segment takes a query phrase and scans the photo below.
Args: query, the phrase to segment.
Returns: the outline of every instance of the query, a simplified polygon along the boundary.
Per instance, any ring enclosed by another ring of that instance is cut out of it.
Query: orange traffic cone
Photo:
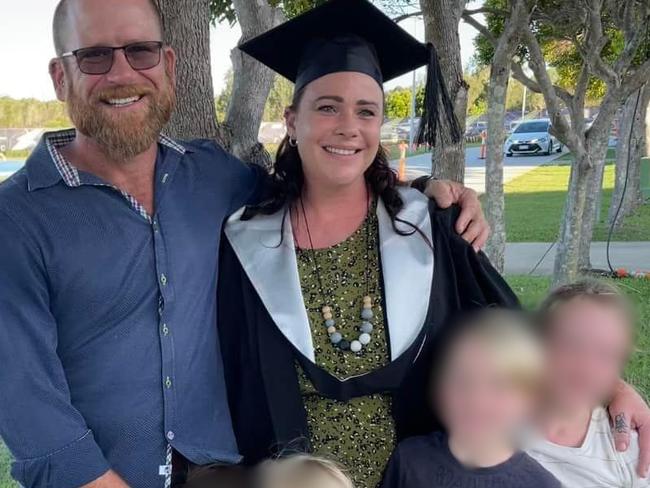
[[[398,179],[401,181],[406,181],[406,158],[401,158],[399,162]]]
[[[398,179],[401,181],[406,181],[406,155],[408,147],[407,142],[402,141],[399,146],[400,151],[400,155],[398,175]]]

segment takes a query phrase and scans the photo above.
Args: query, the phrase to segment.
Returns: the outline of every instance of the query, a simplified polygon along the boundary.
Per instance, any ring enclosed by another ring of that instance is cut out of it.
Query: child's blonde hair
[[[528,317],[522,313],[500,309],[488,309],[465,318],[454,327],[444,342],[442,357],[442,368],[438,374],[444,375],[450,360],[458,345],[466,340],[476,340],[488,351],[493,358],[498,369],[517,387],[532,393],[537,393],[543,378],[544,366],[544,356],[541,342],[536,334]]]
[[[548,335],[552,330],[552,325],[557,311],[568,303],[579,299],[586,300],[611,307],[621,312],[632,329],[637,317],[633,306],[627,298],[615,285],[596,279],[584,279],[573,283],[560,286],[551,291],[539,308],[537,315],[537,321],[541,331],[544,335]]]
[[[261,488],[307,488],[311,487],[318,488],[354,488],[352,482],[344,472],[341,466],[330,460],[323,458],[301,454],[264,462],[260,465],[256,474],[257,486]]]

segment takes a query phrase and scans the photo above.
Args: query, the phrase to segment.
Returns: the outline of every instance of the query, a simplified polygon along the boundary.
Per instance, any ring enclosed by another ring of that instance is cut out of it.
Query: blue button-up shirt
[[[194,463],[235,462],[239,459],[228,412],[216,327],[216,287],[220,233],[224,218],[255,196],[262,173],[228,155],[213,142],[203,140],[180,144],[163,137],[159,140],[155,174],[155,213],[151,215],[133,198],[90,174],[78,171],[64,160],[55,148],[74,137],[74,132],[46,134],[22,170],[0,185],[0,433],[16,459],[11,472],[26,487],[73,487],[88,483],[112,468],[134,487],[163,486],[170,445]]]

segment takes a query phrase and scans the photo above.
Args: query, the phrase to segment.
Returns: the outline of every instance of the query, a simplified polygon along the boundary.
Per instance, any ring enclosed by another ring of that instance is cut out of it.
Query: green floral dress
[[[326,249],[315,250],[315,261],[311,250],[300,249],[296,251],[300,280],[312,331],[316,364],[341,379],[375,370],[391,362],[384,321],[383,292],[380,281],[378,239],[378,221],[372,210],[370,216],[358,230],[345,241]],[[394,423],[391,412],[391,399],[389,395],[376,394],[355,398],[347,402],[331,400],[320,396],[299,366],[298,368],[313,452],[337,461],[346,467],[357,488],[374,488],[380,483],[382,474],[396,443]],[[348,341],[357,339],[363,300],[366,293],[366,265],[369,258],[369,294],[374,299],[372,342],[357,354],[337,349],[331,344],[320,309],[326,304],[332,307],[337,328]],[[314,266],[319,266],[325,296],[321,292]],[[367,225],[369,229],[369,246],[367,242]]]

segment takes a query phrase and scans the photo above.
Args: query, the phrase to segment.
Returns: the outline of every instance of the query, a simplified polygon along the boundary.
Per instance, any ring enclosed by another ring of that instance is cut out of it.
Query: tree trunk
[[[241,159],[268,167],[271,161],[270,157],[258,140],[258,136],[266,101],[274,80],[275,73],[235,47],[231,53],[234,75],[233,90],[225,122],[228,132],[228,138],[231,152]],[[232,0],[242,32],[241,43],[267,31],[283,22],[285,17],[279,8],[271,7],[266,0]]]
[[[592,163],[594,171],[590,174],[590,178],[587,182],[585,209],[582,219],[582,230],[580,236],[578,269],[591,269],[590,250],[593,234],[594,225],[600,213],[603,179],[610,130],[620,103],[621,98],[620,91],[609,89],[603,100],[597,117],[590,129],[584,136],[584,145],[589,155],[589,159]]]
[[[617,145],[615,186],[609,210],[608,219],[609,226],[614,225],[614,230],[618,229],[623,222],[625,217],[631,214],[642,202],[642,197],[640,189],[640,158],[645,155],[646,119],[648,104],[650,100],[650,87],[646,85],[639,92],[635,92],[627,99],[623,109],[619,137]],[[630,146],[630,131],[633,131],[631,139],[631,149]],[[628,164],[628,154],[631,156]],[[623,198],[623,188],[626,192]]]
[[[587,184],[594,171],[588,153],[584,153],[572,166],[568,192],[566,200],[556,255],[553,280],[554,285],[564,284],[575,280],[578,275],[578,265],[582,227],[582,221],[585,208]]]
[[[590,253],[591,244],[593,237],[593,229],[595,224],[599,220],[600,208],[602,200],[602,189],[606,155],[608,146],[608,132],[593,139],[587,147],[587,151],[593,164],[593,170],[590,174],[589,179],[586,183],[585,206],[585,210],[582,219],[582,229],[580,235],[578,266],[578,270],[587,270],[591,268]]]
[[[425,26],[425,40],[434,44],[439,56],[441,68],[460,126],[462,135],[465,128],[468,94],[468,86],[463,77],[463,70],[460,51],[460,44],[458,28],[460,19],[467,0],[420,0]],[[443,119],[441,130],[440,143],[434,148],[432,158],[432,173],[435,177],[463,182],[465,169],[465,142],[463,138],[457,143],[451,143],[450,130],[448,123]]]
[[[486,252],[494,267],[502,273],[504,269],[504,259],[506,243],[505,207],[504,192],[503,163],[503,149],[504,133],[503,126],[506,110],[505,103],[510,71],[509,55],[505,64],[494,61],[491,68],[490,83],[488,90],[488,98],[487,149],[485,187],[485,213],[491,229],[491,233],[487,243]]]
[[[206,138],[215,139],[223,144],[223,139],[218,126],[213,102],[214,98],[210,60],[210,42],[209,24],[210,20],[209,0],[155,0],[160,10],[162,17],[165,42],[173,47],[178,56],[177,69],[177,106],[165,131],[171,137],[183,139]]]
[[[504,122],[506,110],[506,99],[511,67],[512,57],[519,42],[519,33],[522,27],[528,20],[528,11],[525,0],[513,0],[511,11],[502,33],[497,42],[491,66],[488,94],[487,157],[486,162],[485,213],[491,228],[491,232],[487,245],[486,251],[492,263],[499,272],[503,272],[506,243],[506,232],[503,169]]]

